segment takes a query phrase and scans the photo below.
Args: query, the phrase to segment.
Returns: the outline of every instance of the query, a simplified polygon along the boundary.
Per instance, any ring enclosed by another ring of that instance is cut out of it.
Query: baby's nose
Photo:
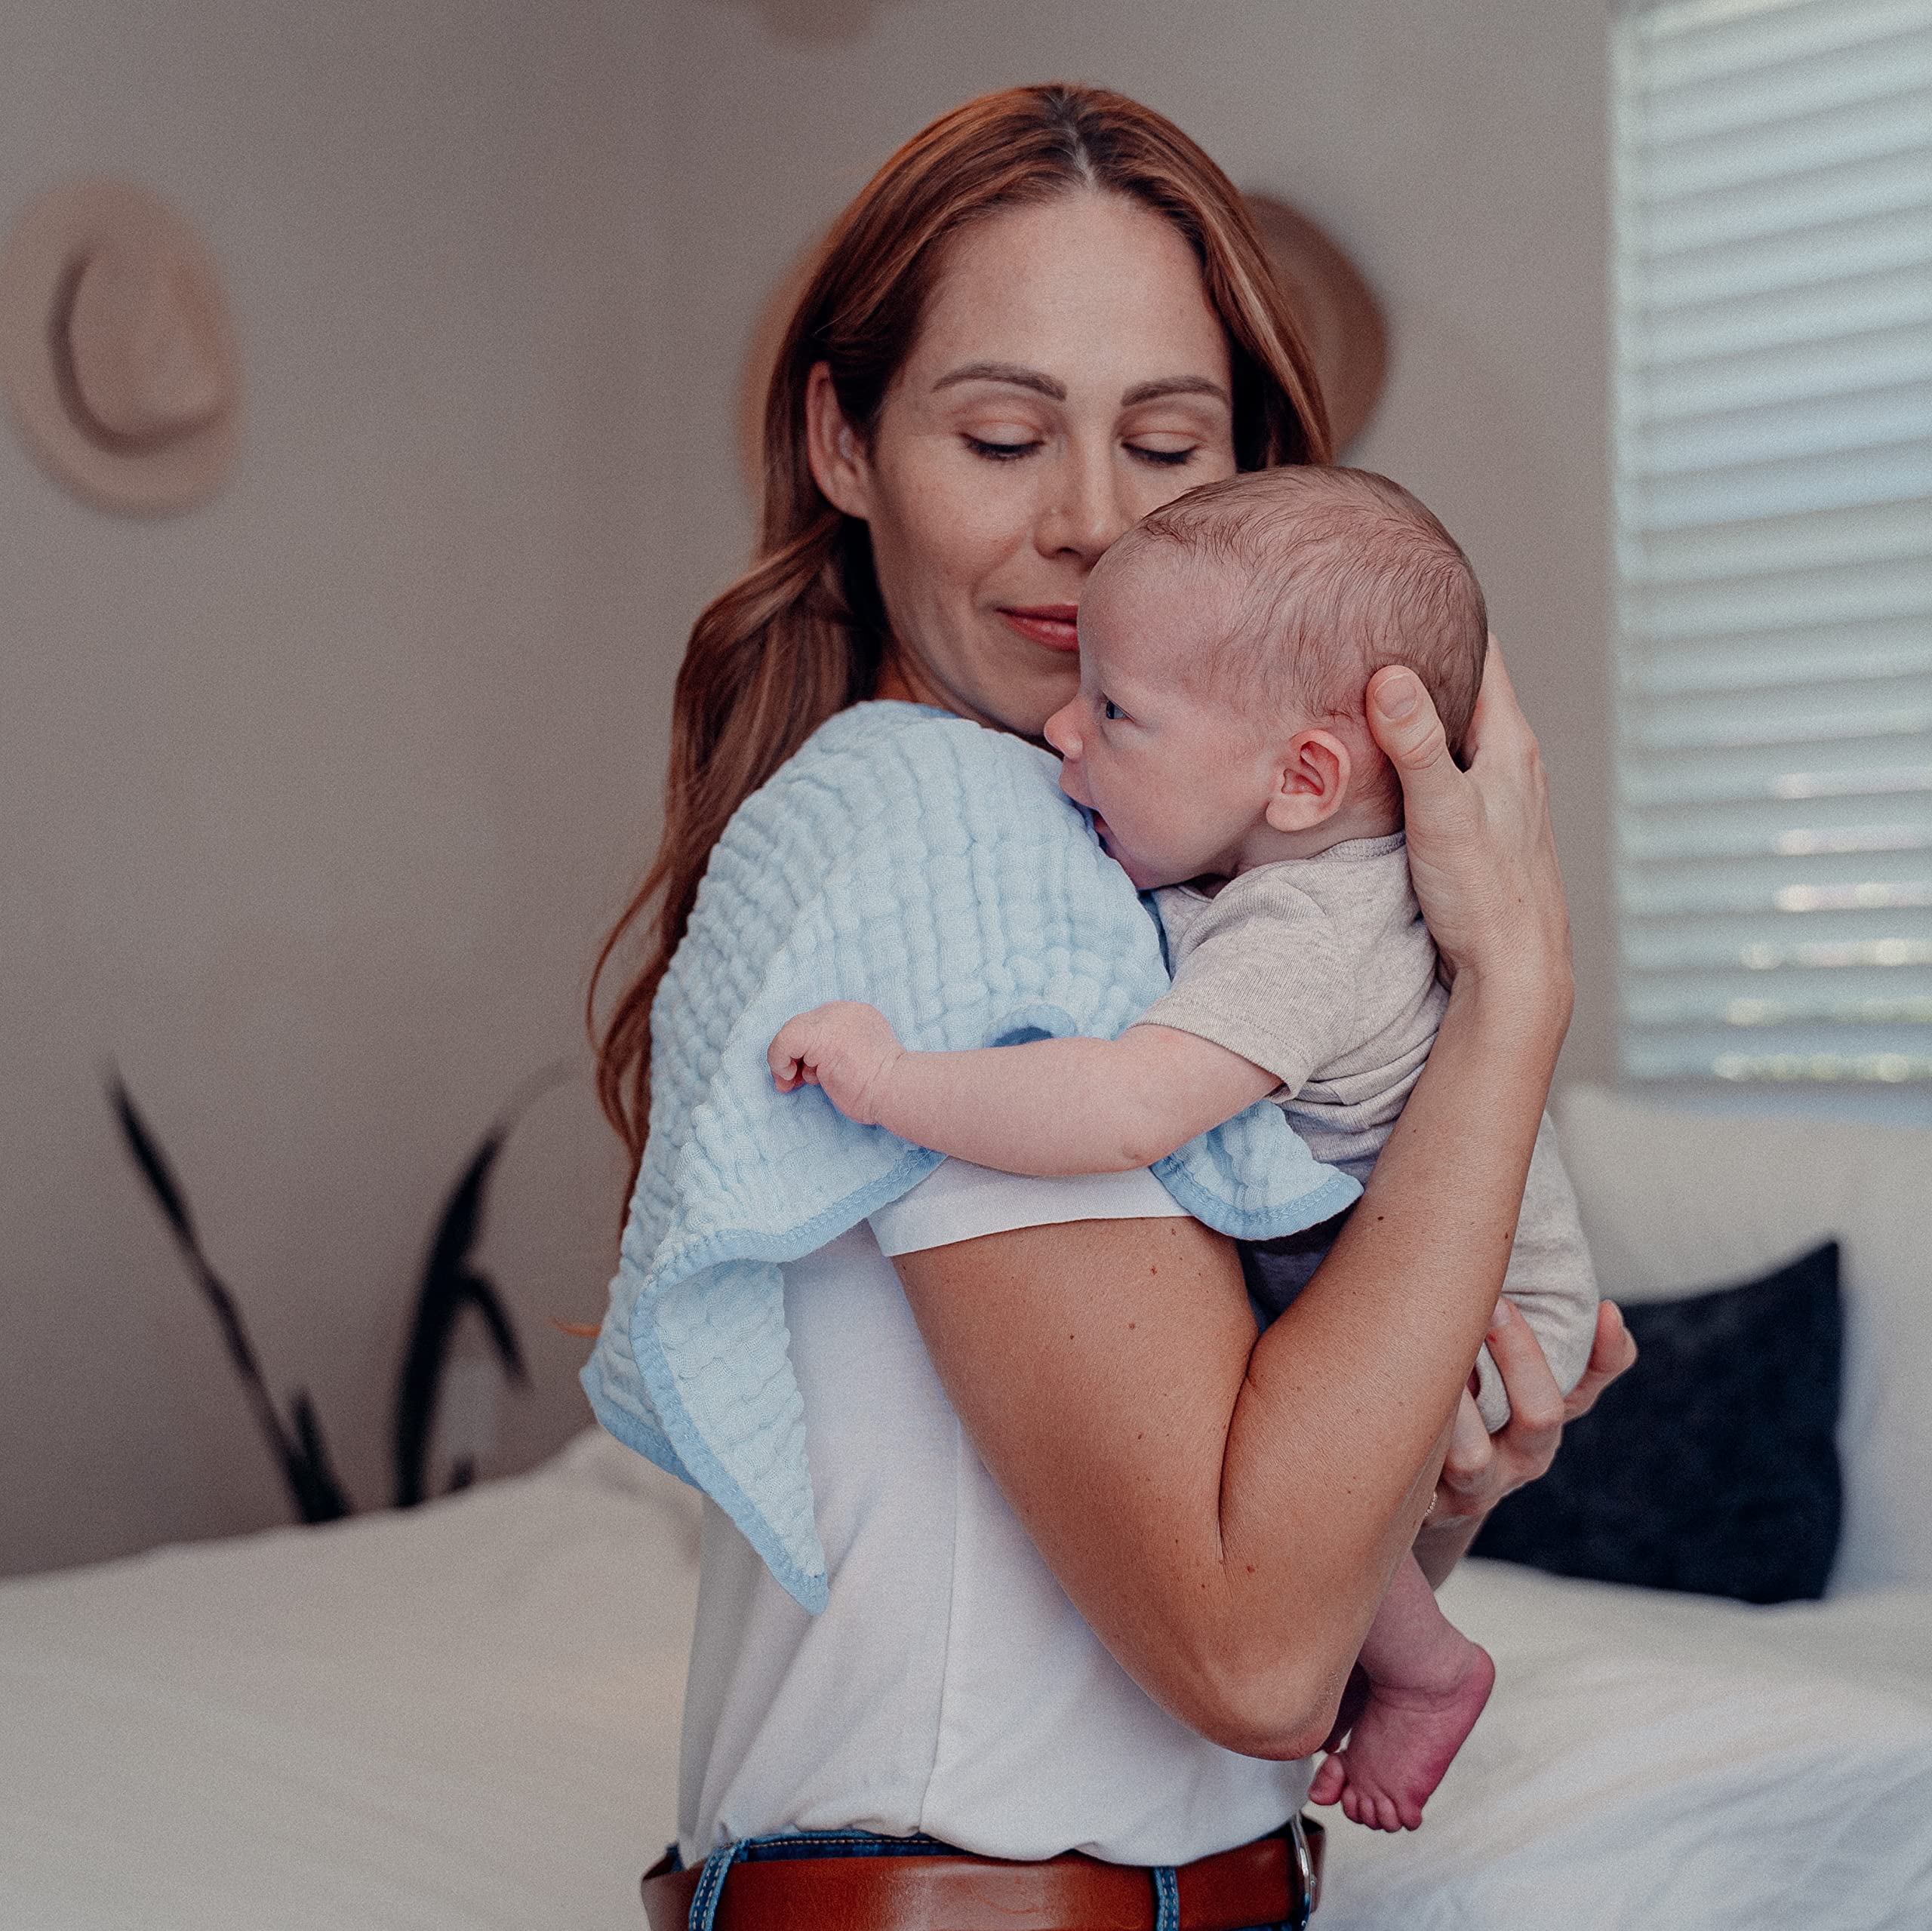
[[[1066,759],[1077,759],[1081,754],[1081,745],[1072,717],[1074,706],[1071,703],[1050,716],[1042,729],[1047,742]]]

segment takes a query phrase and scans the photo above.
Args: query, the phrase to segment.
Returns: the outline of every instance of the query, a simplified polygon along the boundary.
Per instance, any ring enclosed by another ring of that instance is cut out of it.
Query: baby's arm
[[[1278,1078],[1226,1048],[1163,1025],[1136,1024],[1115,1041],[1073,1038],[957,1052],[913,1051],[903,1048],[885,1017],[871,1005],[836,1001],[797,1016],[781,1029],[768,1050],[768,1062],[780,1091],[817,1083],[843,1114],[863,1124],[880,1124],[907,1142],[1000,1170],[1046,1177],[1123,1170],[1149,1165],[1275,1090]]]

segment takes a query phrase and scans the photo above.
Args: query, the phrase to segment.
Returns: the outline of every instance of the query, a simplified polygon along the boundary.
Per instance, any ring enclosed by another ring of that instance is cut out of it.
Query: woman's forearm
[[[1281,1443],[1290,1437],[1298,1477],[1333,1499],[1348,1499],[1302,1546],[1309,1586],[1349,1605],[1364,1629],[1396,1564],[1415,1541],[1460,1398],[1502,1288],[1521,1192],[1562,1028],[1535,1009],[1469,984],[1454,999],[1423,1075],[1379,1158],[1360,1201],[1307,1287],[1258,1340],[1229,1431],[1220,1524],[1231,1564],[1250,1547],[1281,1552]],[[1352,1649],[1329,1660],[1337,1696]]]
[[[936,1366],[974,1441],[1063,1586],[1123,1665],[1179,1717],[1232,1748],[1286,1756],[1318,1746],[1386,1585],[1422,1520],[1457,1404],[1500,1290],[1513,1222],[1561,1027],[1534,998],[1520,1006],[1467,985],[1454,995],[1433,1053],[1346,1228],[1299,1299],[1257,1343],[1232,1246],[1192,1221],[1101,1222],[1024,1229],[901,1257],[897,1264]]]

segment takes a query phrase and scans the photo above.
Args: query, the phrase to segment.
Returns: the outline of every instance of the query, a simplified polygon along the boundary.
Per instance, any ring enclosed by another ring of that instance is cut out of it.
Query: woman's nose
[[[1121,497],[1118,481],[1106,450],[1089,456],[1076,450],[1064,458],[1053,479],[1053,494],[1039,521],[1038,548],[1048,555],[1072,552],[1090,567],[1134,520]]]

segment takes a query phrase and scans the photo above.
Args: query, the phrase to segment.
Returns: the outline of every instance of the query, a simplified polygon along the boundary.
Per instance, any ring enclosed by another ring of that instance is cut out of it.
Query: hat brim
[[[1366,427],[1386,387],[1389,363],[1389,329],[1380,301],[1357,266],[1328,233],[1297,208],[1266,195],[1251,192],[1242,197],[1257,223],[1272,266],[1306,334],[1327,411],[1334,450],[1338,457]]]
[[[0,257],[0,380],[29,449],[54,478],[97,507],[125,514],[159,515],[188,509],[207,500],[220,487],[238,448],[241,410],[240,361],[215,260],[189,222],[155,193],[131,182],[94,178],[60,185],[42,195],[22,214]],[[199,283],[205,312],[214,322],[227,401],[211,420],[157,445],[125,443],[100,432],[72,391],[64,346],[54,334],[75,275],[91,255],[115,243],[159,241]]]

